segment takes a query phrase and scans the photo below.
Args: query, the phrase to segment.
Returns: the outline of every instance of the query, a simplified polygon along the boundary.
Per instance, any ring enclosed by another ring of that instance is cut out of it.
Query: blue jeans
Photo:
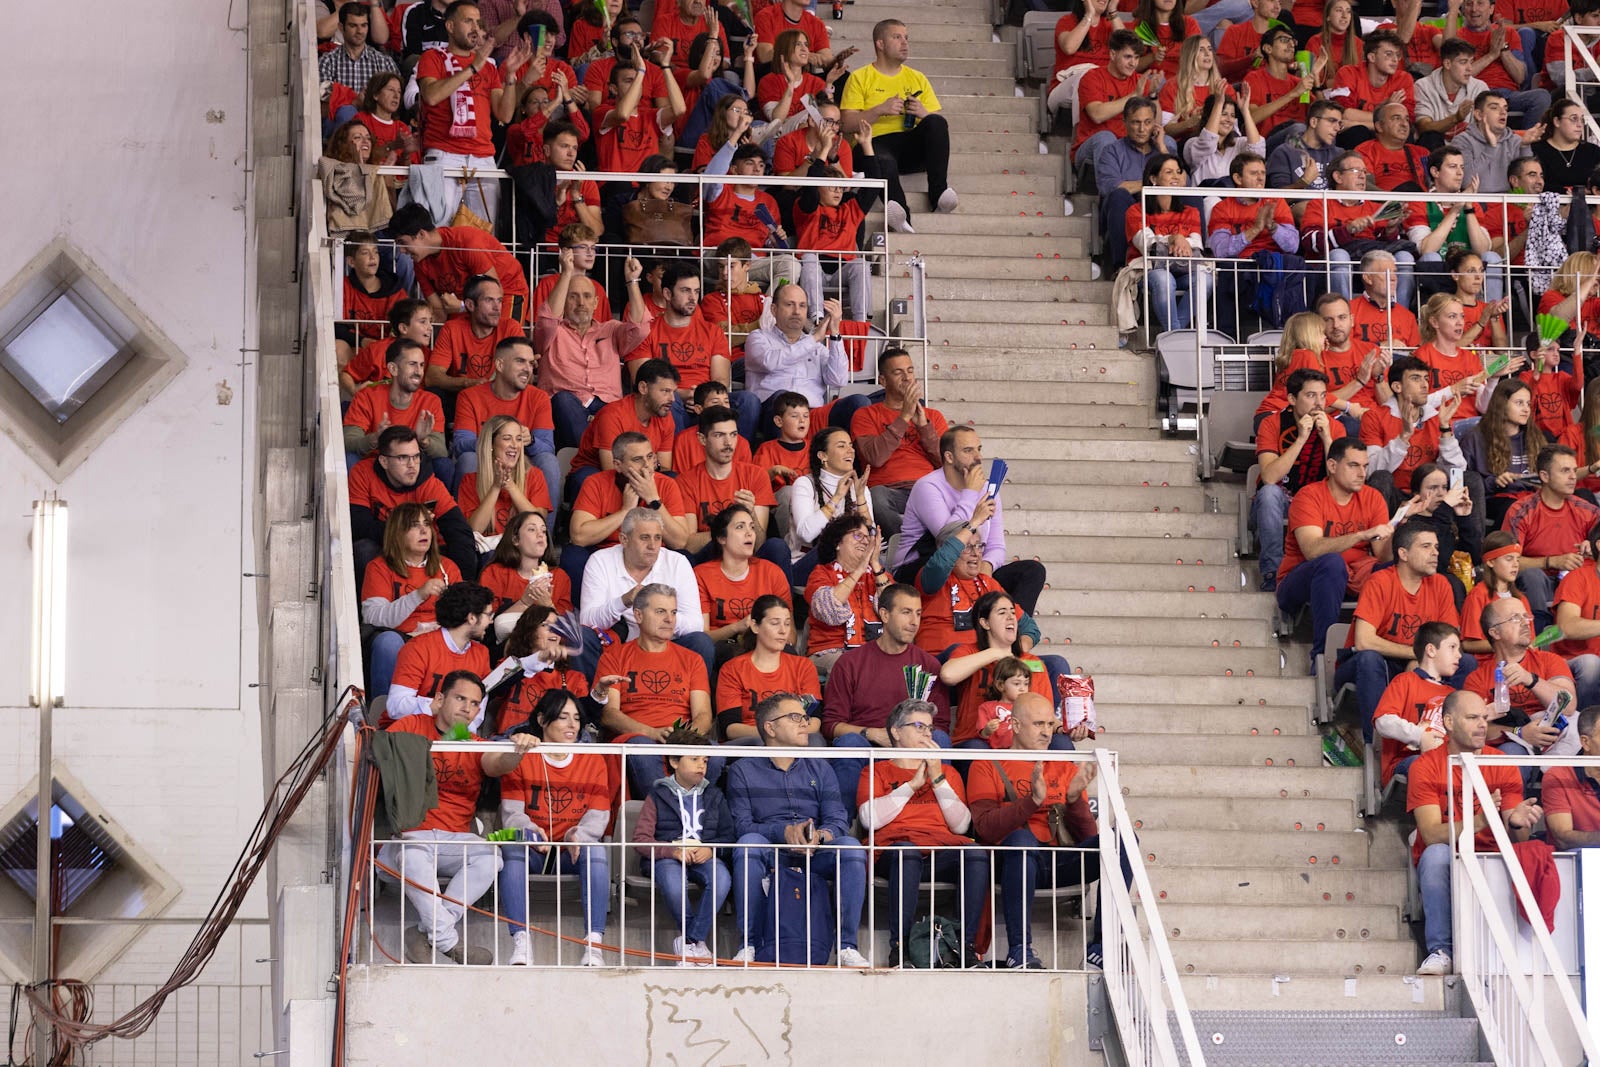
[[[1031,941],[1032,907],[1039,882],[1041,864],[1045,865],[1050,876],[1047,888],[1087,884],[1100,878],[1097,834],[1085,839],[1070,851],[1047,847],[1025,826],[1009,834],[1000,844],[1018,849],[1000,853],[1002,908],[1005,917],[1008,955],[1025,956]],[[1100,942],[1101,912],[1097,885],[1095,913],[1088,930],[1088,943]],[[1122,856],[1122,872],[1125,883],[1131,882],[1131,868],[1124,852]]]
[[[375,635],[371,645],[369,666],[370,676],[369,700],[378,696],[387,696],[397,661],[398,654],[405,642],[405,636],[396,630],[384,630]]]
[[[767,924],[767,895],[762,885],[770,878],[777,851],[784,846],[776,846],[757,832],[740,836],[734,855],[733,881],[736,911],[741,933],[741,947],[756,947]],[[860,923],[867,887],[866,851],[859,849],[821,849],[812,854],[812,869],[832,884],[839,946],[857,949]],[[860,844],[855,838],[839,837],[835,843],[846,846]]]
[[[1329,249],[1327,257],[1330,265],[1330,288],[1348,301],[1352,299],[1352,279],[1353,269],[1349,252],[1341,248]],[[1408,251],[1395,252],[1396,268],[1395,302],[1402,307],[1413,308],[1413,298],[1415,293],[1414,256]]]
[[[888,896],[894,907],[892,943],[903,947],[908,940],[918,909],[919,888],[924,879],[956,883],[962,900],[963,940],[970,945],[981,922],[985,900],[991,879],[988,853],[982,848],[971,846],[923,850],[909,842],[900,842],[881,851],[877,863],[877,871],[888,882]],[[900,961],[892,958],[891,965]]]
[[[552,417],[555,428],[555,444],[557,449],[577,447],[588,423],[605,404],[598,396],[585,405],[570,391],[557,391],[551,395]]]
[[[1486,251],[1482,256],[1485,272],[1485,281],[1483,299],[1492,303],[1505,295],[1506,281],[1502,257],[1496,252]],[[1424,264],[1442,264],[1443,258],[1438,252],[1422,254],[1417,262]]]
[[[1516,586],[1527,600],[1534,616],[1536,633],[1553,623],[1552,602],[1557,581],[1555,577],[1542,570],[1524,568],[1516,580]]]
[[[1194,307],[1207,301],[1211,280],[1209,270],[1199,261],[1184,270],[1174,271],[1163,266],[1146,270],[1145,279],[1152,311],[1163,330],[1189,329],[1192,325]]]
[[[838,759],[830,761],[838,780],[841,798],[847,809],[854,810],[860,778],[869,764],[868,758],[855,759]],[[836,735],[832,741],[833,747],[857,747],[866,749],[874,747],[863,732]],[[935,745],[943,750],[952,747],[949,734],[941,729],[935,729],[932,734]]]
[[[1254,15],[1248,0],[1218,0],[1190,17],[1198,26],[1200,33],[1212,38],[1213,46],[1220,45],[1221,34],[1214,33],[1218,23],[1225,19],[1233,23],[1237,23],[1248,20]]]
[[[700,943],[708,940],[717,915],[732,887],[731,875],[726,865],[715,857],[699,864],[687,864],[675,859],[660,859],[653,862],[655,882],[666,908],[679,924],[687,943]],[[688,883],[702,886],[702,891],[693,909],[688,909],[685,904]]]
[[[1452,852],[1449,843],[1439,843],[1425,847],[1417,865],[1420,894],[1424,913],[1424,942],[1427,953],[1442,950],[1449,953],[1453,947],[1452,899],[1451,891],[1452,873]]]
[[[1387,686],[1405,670],[1405,661],[1389,658],[1376,651],[1360,651],[1352,650],[1347,653],[1341,651],[1334,678],[1336,689],[1348,683],[1354,684],[1361,717],[1364,741],[1373,742],[1373,721],[1376,709]],[[1475,656],[1462,655],[1456,675],[1447,680],[1453,688],[1460,689],[1477,666]],[[1596,657],[1596,666],[1600,668],[1600,657]]]
[[[761,401],[753,392],[738,388],[730,393],[730,406],[734,412],[739,434],[748,442],[754,444],[760,419]],[[672,401],[672,413],[676,421],[677,429],[681,431],[697,425],[697,416],[690,416],[681,397]]]
[[[1277,603],[1291,617],[1309,603],[1312,613],[1312,641],[1311,654],[1313,659],[1324,651],[1327,629],[1337,621],[1349,579],[1348,567],[1340,553],[1330,553],[1311,560],[1303,561],[1285,576],[1280,576],[1277,591]]]
[[[1576,692],[1576,708],[1581,709],[1600,703],[1600,656],[1593,654],[1584,654],[1569,660],[1568,665],[1574,677]]]
[[[640,799],[648,796],[655,782],[669,774],[664,757],[657,755],[643,755],[627,758],[628,799]],[[710,756],[706,777],[707,782],[715,782],[720,779],[725,759],[721,756]],[[626,743],[640,745],[660,745],[658,741],[649,737],[638,735],[628,739]]]
[[[534,869],[539,872],[579,876],[580,891],[587,932],[596,935],[603,934],[607,922],[609,903],[609,867],[606,849],[596,846],[580,846],[578,859],[574,861],[563,846],[551,845],[551,852],[543,855],[534,854]],[[498,883],[508,927],[513,934],[525,928],[528,916],[529,847],[506,846],[501,849],[503,862]]]
[[[1291,495],[1282,484],[1264,484],[1258,488],[1251,502],[1251,514],[1259,544],[1258,559],[1262,591],[1273,591],[1276,587],[1276,574],[1283,557]]]
[[[1517,91],[1496,88],[1489,90],[1507,100],[1511,111],[1522,112],[1515,129],[1528,129],[1537,124],[1548,109],[1551,101],[1550,93],[1543,89],[1529,89]],[[1525,30],[1526,34],[1532,30]]]
[[[551,451],[533,451],[534,446],[530,446],[524,451],[530,463],[539,471],[545,482],[552,506],[552,518],[561,511],[562,487],[557,456]],[[452,437],[451,448],[455,463],[458,479],[477,474],[479,465],[478,444],[478,433],[466,430],[455,430]]]

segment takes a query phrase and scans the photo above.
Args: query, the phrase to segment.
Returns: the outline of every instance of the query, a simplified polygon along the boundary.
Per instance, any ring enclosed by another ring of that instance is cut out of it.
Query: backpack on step
[[[772,869],[766,914],[755,958],[760,962],[823,965],[830,957],[835,939],[835,926],[828,883],[821,875],[793,863],[780,853],[779,864]]]

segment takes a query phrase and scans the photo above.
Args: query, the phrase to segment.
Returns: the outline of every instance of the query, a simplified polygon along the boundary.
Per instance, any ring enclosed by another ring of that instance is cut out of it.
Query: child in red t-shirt
[[[809,473],[809,455],[811,412],[808,400],[800,393],[784,392],[772,400],[773,422],[778,427],[779,437],[764,442],[755,452],[755,463],[766,470],[771,479],[774,492],[791,485],[802,474]]]
[[[992,749],[1010,749],[1013,739],[1012,708],[1021,695],[1031,691],[1031,672],[1026,664],[1014,657],[1007,657],[995,663],[985,695],[990,698],[978,706],[978,736],[987,740]]]

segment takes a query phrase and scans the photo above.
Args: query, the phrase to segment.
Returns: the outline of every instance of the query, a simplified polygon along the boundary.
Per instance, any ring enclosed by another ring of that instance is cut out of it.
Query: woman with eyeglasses
[[[1529,146],[1534,156],[1542,165],[1546,190],[1564,193],[1584,184],[1600,163],[1600,147],[1585,139],[1584,106],[1577,101],[1564,97],[1554,103],[1542,119],[1544,132],[1541,137]]]
[[[811,612],[810,629],[807,651],[823,678],[845,651],[875,639],[883,627],[876,608],[877,592],[893,580],[878,562],[882,544],[881,534],[862,513],[850,513],[828,523],[817,540],[818,563],[809,576],[804,595]]]

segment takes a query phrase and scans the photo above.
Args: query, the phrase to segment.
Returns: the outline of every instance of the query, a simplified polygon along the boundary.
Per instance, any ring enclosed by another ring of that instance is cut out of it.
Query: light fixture
[[[65,688],[67,544],[68,512],[66,503],[53,495],[46,499],[35,501],[32,536],[33,577],[32,630],[32,657],[30,667],[30,703],[36,707],[57,707],[63,703]]]

